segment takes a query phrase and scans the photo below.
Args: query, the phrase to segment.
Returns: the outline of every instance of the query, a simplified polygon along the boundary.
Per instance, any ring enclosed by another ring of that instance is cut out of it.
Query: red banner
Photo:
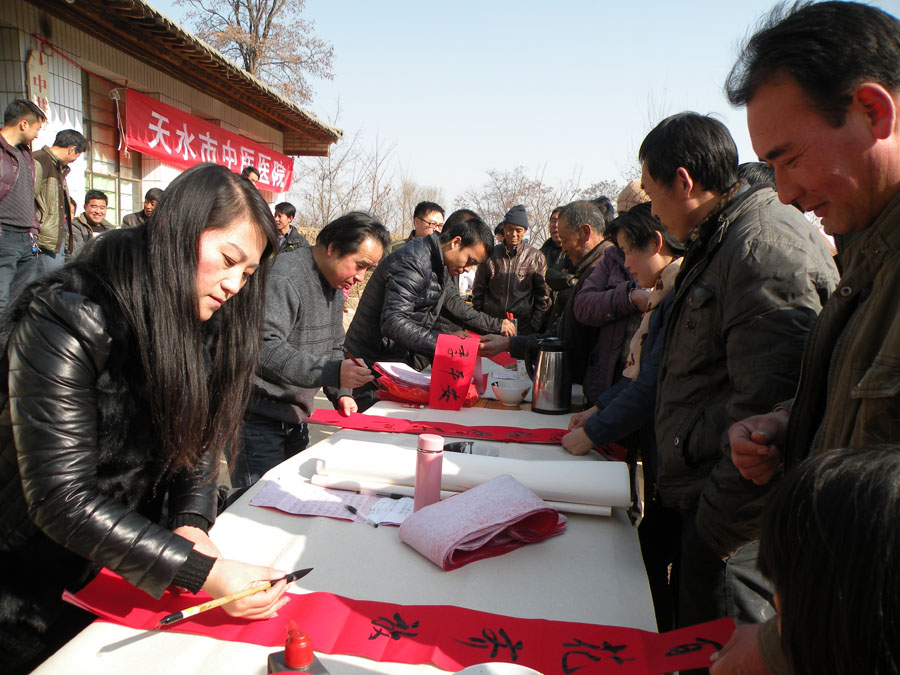
[[[211,123],[129,89],[126,96],[125,142],[129,148],[183,168],[188,168],[203,162],[214,162],[239,173],[246,166],[254,166],[259,172],[258,188],[282,193],[290,188],[294,161],[289,157]]]
[[[429,406],[435,409],[460,410],[466,397],[478,357],[479,340],[477,336],[462,338],[448,334],[439,334],[433,362],[429,394]]]
[[[631,628],[539,619],[523,619],[452,606],[428,605],[404,605],[351,599],[322,591],[290,596],[289,604],[279,610],[277,619],[253,621],[231,618],[220,607],[162,629],[167,632],[181,632],[273,647],[283,646],[286,635],[285,626],[292,619],[310,636],[314,649],[322,653],[362,656],[376,661],[412,664],[429,664],[451,671],[486,661],[515,663],[533,668],[547,675],[578,673],[582,675],[652,675],[709,666],[709,657],[726,643],[734,629],[734,622],[729,618],[661,634]],[[66,600],[112,622],[138,629],[154,630],[162,617],[208,600],[206,595],[177,594],[167,591],[158,601],[105,569],[89,585],[74,595],[65,593]]]

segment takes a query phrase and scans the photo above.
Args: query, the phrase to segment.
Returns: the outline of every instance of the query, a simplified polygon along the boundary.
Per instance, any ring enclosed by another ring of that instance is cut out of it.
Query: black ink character
[[[401,617],[399,613],[395,613],[393,620],[383,617],[379,617],[371,622],[374,628],[373,633],[367,639],[372,640],[384,635],[394,640],[398,640],[402,637],[415,637],[419,634],[410,630],[418,628],[419,620],[409,624]]]
[[[459,399],[458,393],[449,385],[444,388],[444,389],[439,399],[443,401],[445,400],[449,402],[451,398],[455,401]]]
[[[708,645],[713,647],[715,651],[719,651],[722,649],[722,645],[714,641],[706,639],[701,637],[697,637],[695,642],[676,646],[670,649],[665,655],[666,657],[678,656],[698,651]]]
[[[593,662],[599,662],[602,658],[602,654],[594,654],[589,650],[596,650],[600,652],[607,652],[611,654],[610,658],[619,665],[636,660],[635,658],[624,658],[619,656],[619,652],[627,649],[627,645],[613,645],[604,640],[601,645],[595,645],[588,643],[576,638],[573,642],[563,644],[564,647],[580,647],[587,648],[581,650],[575,649],[571,649],[564,654],[562,658],[562,670],[565,675],[568,675],[584,668],[584,665],[573,665],[569,663],[569,657],[574,655],[583,656]]]
[[[451,369],[447,371],[443,371],[450,375],[455,380],[461,380],[464,376],[464,371],[456,369],[451,367]]]
[[[496,658],[500,649],[510,649],[510,657],[513,662],[517,661],[519,655],[517,651],[522,649],[523,645],[522,641],[513,642],[504,629],[499,629],[499,637],[493,630],[485,628],[481,633],[483,637],[469,637],[468,641],[456,640],[460,644],[481,649],[492,648],[490,658]]]

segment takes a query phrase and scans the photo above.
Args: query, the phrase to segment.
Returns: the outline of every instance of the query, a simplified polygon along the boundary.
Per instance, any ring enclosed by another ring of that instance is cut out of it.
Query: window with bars
[[[127,153],[118,151],[120,135],[116,122],[115,102],[109,97],[110,89],[106,83],[84,71],[82,78],[84,119],[84,133],[89,143],[86,174],[86,188],[102,190],[109,197],[106,220],[115,225],[120,225],[123,217],[142,208],[143,198],[141,191],[141,154],[134,152]]]

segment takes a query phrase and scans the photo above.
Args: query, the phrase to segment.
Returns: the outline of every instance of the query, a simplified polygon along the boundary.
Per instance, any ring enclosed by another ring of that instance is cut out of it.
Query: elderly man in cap
[[[503,244],[495,247],[492,255],[478,266],[472,291],[472,303],[474,308],[498,319],[512,318],[516,321],[518,334],[528,334],[541,331],[549,303],[549,296],[545,279],[547,264],[545,257],[540,251],[523,242],[528,226],[528,219],[524,206],[518,205],[510,208],[503,221]]]

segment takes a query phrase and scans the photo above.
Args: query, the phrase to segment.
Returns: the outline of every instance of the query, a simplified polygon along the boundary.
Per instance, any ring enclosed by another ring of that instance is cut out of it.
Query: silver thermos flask
[[[572,366],[572,357],[570,348],[566,343],[558,338],[547,338],[537,342],[537,357],[532,370],[530,357],[534,351],[526,357],[526,365],[533,380],[532,401],[532,410],[537,413],[552,414],[565,414],[571,412]]]

